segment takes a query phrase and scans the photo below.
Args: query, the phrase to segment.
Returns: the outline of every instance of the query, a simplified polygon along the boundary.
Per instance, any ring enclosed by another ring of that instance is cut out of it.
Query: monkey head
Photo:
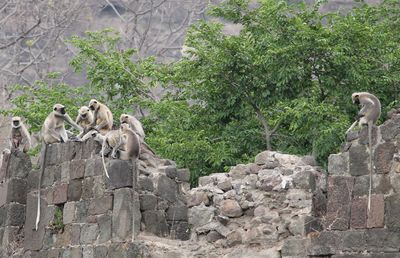
[[[130,125],[126,122],[121,122],[120,129],[122,132],[123,132],[127,130],[131,130],[131,129]]]
[[[100,134],[100,133],[95,130],[92,130],[90,131],[82,137],[82,141],[85,141],[89,139],[89,138],[93,138],[94,140],[98,140],[97,139]]]
[[[129,116],[126,114],[122,114],[120,117],[120,121],[121,125],[127,123],[125,124],[129,123]]]
[[[92,99],[91,101],[90,99],[89,106],[90,110],[94,111],[98,109],[99,107],[99,103],[96,99]]]
[[[82,119],[86,119],[90,110],[87,106],[82,106],[79,110],[79,114]]]
[[[17,116],[13,117],[12,118],[12,127],[15,128],[19,128],[21,125],[21,118]]]
[[[66,109],[64,105],[60,104],[55,104],[53,107],[53,113],[54,111],[55,115],[60,116],[64,116],[66,113]]]

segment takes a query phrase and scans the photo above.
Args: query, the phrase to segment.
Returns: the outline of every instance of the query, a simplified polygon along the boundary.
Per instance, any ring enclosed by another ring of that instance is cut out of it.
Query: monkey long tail
[[[39,176],[38,184],[37,205],[37,213],[35,226],[35,230],[37,231],[40,220],[40,192],[42,176],[44,172],[45,166],[46,157],[47,149],[47,144],[43,142],[44,145],[42,149],[42,155],[41,166],[41,170]]]
[[[371,203],[372,184],[372,175],[373,167],[372,154],[373,156],[372,149],[372,123],[368,123],[368,129],[369,153],[370,172],[369,175],[369,185],[368,202],[368,212],[370,211]]]
[[[104,153],[105,149],[106,140],[105,138],[102,144],[101,157],[102,155],[102,161],[105,173],[107,177],[108,179],[109,177],[109,176],[106,166],[104,157]]]

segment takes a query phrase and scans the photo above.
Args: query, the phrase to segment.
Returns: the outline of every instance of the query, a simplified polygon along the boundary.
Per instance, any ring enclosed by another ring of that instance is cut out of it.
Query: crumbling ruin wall
[[[354,257],[361,258],[368,257],[372,258],[379,257],[400,257],[400,157],[398,152],[400,144],[400,115],[393,113],[390,119],[378,127],[373,127],[373,161],[374,165],[371,204],[371,210],[367,210],[369,185],[369,155],[367,127],[357,133],[350,133],[341,153],[329,156],[327,203],[327,209],[325,214],[321,214],[324,229],[321,233],[310,236],[311,242],[308,252],[309,257],[328,257],[335,258]]]
[[[97,143],[90,141],[85,143],[75,142],[49,145],[46,153],[45,168],[42,178],[40,190],[41,198],[39,228],[35,231],[39,169],[31,169],[29,156],[22,153],[4,155],[0,176],[3,181],[0,185],[1,196],[0,209],[0,223],[1,257],[124,257],[147,256],[146,248],[141,248],[141,242],[136,240],[140,231],[148,232],[157,236],[185,240],[189,238],[186,206],[183,191],[189,187],[189,171],[176,168],[174,162],[144,153],[136,168],[129,161],[112,160],[107,164],[110,179],[105,177]]]
[[[189,223],[193,225],[192,238],[203,244],[193,257],[202,257],[201,254],[208,254],[203,257],[267,257],[271,258],[290,257],[306,257],[307,235],[322,229],[317,218],[320,207],[313,207],[313,200],[317,195],[324,196],[325,174],[316,164],[314,159],[309,156],[301,157],[268,151],[257,154],[254,163],[237,165],[231,169],[229,173],[219,173],[200,178],[199,187],[191,190],[187,197],[187,203],[189,208]]]

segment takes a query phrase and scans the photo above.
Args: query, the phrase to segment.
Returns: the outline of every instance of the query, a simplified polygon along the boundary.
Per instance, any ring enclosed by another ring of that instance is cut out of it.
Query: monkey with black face
[[[137,133],[137,134],[140,138],[141,142],[143,142],[145,137],[145,133],[144,132],[143,127],[140,121],[133,116],[126,114],[122,114],[120,117],[120,122],[121,124],[125,123],[129,124],[130,128],[135,132]]]
[[[42,129],[42,136],[45,144],[50,144],[60,142],[68,142],[68,135],[65,126],[64,122],[68,123],[76,129],[81,132],[83,131],[82,127],[81,127],[74,122],[66,112],[66,107],[60,104],[55,104],[53,107],[53,111],[49,114],[44,123]]]
[[[346,134],[352,130],[357,124],[361,127],[366,125],[368,128],[369,154],[370,172],[369,177],[369,188],[368,207],[368,211],[370,210],[371,202],[372,180],[373,162],[372,157],[373,153],[372,146],[372,128],[376,123],[380,116],[381,112],[381,104],[378,98],[372,94],[365,92],[357,92],[352,94],[352,102],[358,105],[361,105],[361,110],[358,112],[356,120],[347,131]]]
[[[16,116],[12,117],[12,121],[11,125],[12,127],[10,135],[10,147],[11,152],[19,151],[23,151],[24,153],[28,152],[31,146],[31,138],[29,133],[25,126],[20,117]]]
[[[44,122],[42,129],[42,136],[44,143],[42,147],[41,162],[41,171],[39,176],[38,193],[37,206],[38,204],[36,221],[35,228],[37,231],[40,220],[40,192],[41,180],[44,170],[48,143],[49,144],[67,142],[69,137],[65,128],[65,122],[69,123],[69,124],[82,133],[83,129],[73,121],[70,117],[66,112],[66,108],[61,104],[55,104],[53,107],[53,111],[48,115]]]
[[[113,122],[113,116],[109,108],[95,99],[92,99],[89,103],[89,107],[94,113],[94,120],[91,126],[94,129],[98,131],[103,135],[106,135],[108,131],[112,130]]]
[[[94,121],[94,116],[92,111],[87,106],[83,106],[79,109],[78,114],[75,123],[82,127],[83,131],[82,133],[78,135],[79,138],[83,136],[85,134],[89,132]]]

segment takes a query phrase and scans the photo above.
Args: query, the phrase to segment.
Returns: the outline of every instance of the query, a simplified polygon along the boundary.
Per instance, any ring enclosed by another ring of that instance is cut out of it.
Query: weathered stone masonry
[[[16,257],[132,257],[146,254],[145,248],[139,248],[141,242],[135,241],[139,231],[146,231],[159,236],[187,240],[189,236],[187,218],[187,209],[182,194],[189,186],[189,175],[187,170],[176,169],[175,162],[144,154],[137,169],[128,162],[119,160],[111,160],[108,164],[110,179],[105,177],[99,151],[99,147],[93,140],[85,143],[73,142],[49,145],[41,185],[41,218],[38,231],[34,231],[37,207],[37,190],[39,170],[31,170],[30,158],[21,152],[16,155],[5,155],[0,175],[3,181],[0,185],[1,197],[0,222],[1,257],[11,256]]]
[[[379,127],[374,127],[373,134],[373,157],[375,168],[373,174],[373,185],[370,212],[367,208],[369,183],[369,157],[367,127],[360,132],[348,135],[348,142],[344,144],[342,153],[331,155],[329,159],[328,173],[329,171],[327,198],[327,211],[320,216],[324,226],[323,231],[310,237],[310,246],[308,252],[309,257],[353,258],[400,257],[400,161],[398,152],[400,144],[400,114],[394,114],[391,118]]]

